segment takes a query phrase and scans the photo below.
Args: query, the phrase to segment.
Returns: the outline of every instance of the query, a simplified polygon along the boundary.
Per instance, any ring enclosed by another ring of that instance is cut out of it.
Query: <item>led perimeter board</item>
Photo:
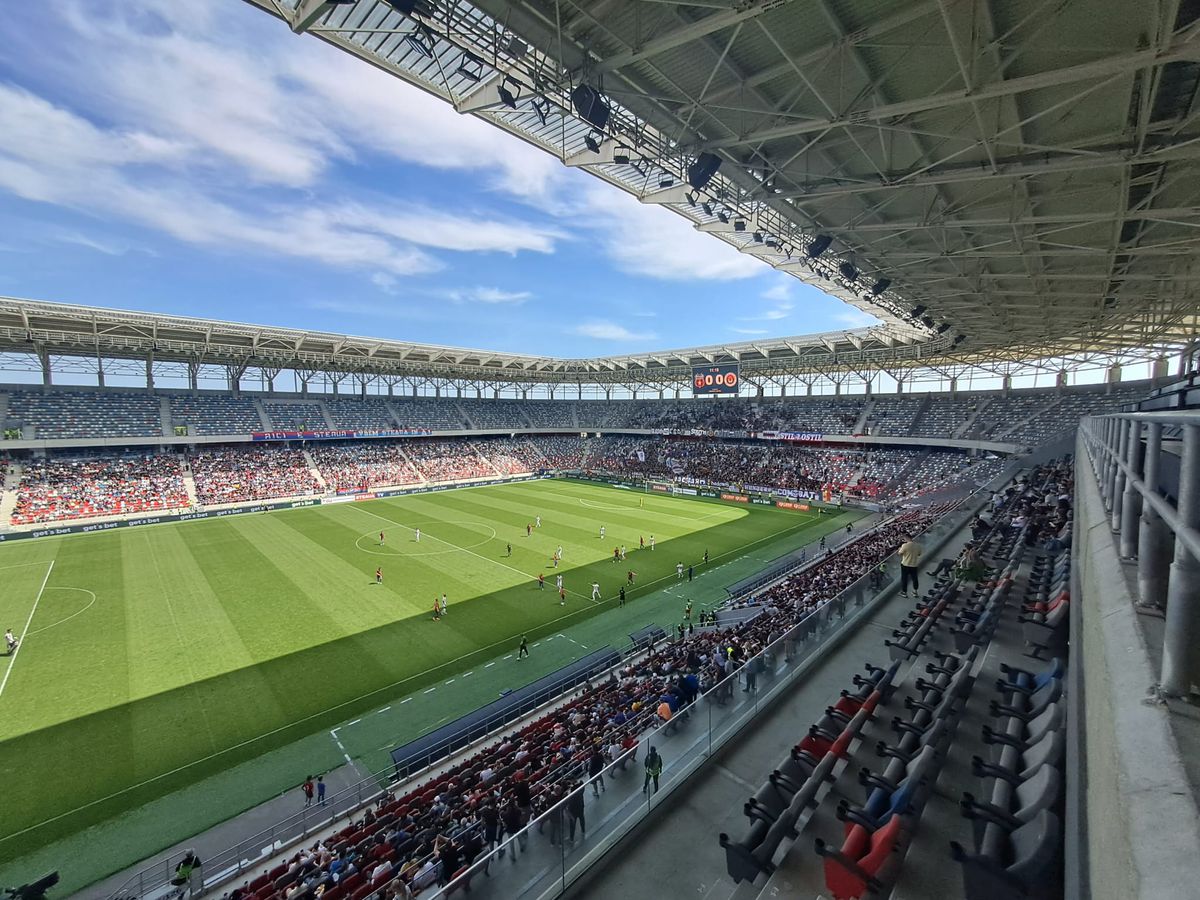
[[[721,364],[723,365],[699,366],[693,366],[693,395],[716,394],[737,394],[739,386],[739,364]]]

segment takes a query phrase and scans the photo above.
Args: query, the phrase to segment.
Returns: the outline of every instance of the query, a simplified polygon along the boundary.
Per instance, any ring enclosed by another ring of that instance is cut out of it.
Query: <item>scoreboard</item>
[[[717,365],[699,366],[693,366],[693,395],[720,394],[737,394],[739,389],[739,367],[737,363]]]

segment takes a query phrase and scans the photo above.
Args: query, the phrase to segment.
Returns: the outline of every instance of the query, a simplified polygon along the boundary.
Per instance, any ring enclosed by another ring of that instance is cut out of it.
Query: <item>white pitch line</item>
[[[487,663],[484,667],[486,668],[491,667],[495,665],[495,661]]]
[[[3,678],[0,682],[0,696],[2,696],[14,668],[17,656],[24,645],[26,636],[49,578],[52,572],[55,560],[51,560],[34,602],[33,607],[27,619],[16,649],[12,653],[7,669]]]
[[[390,710],[392,708],[390,705],[378,710],[376,714],[382,714]]]
[[[526,579],[535,580],[537,576],[523,571],[499,561],[475,552],[470,549],[464,548],[454,543],[423,532],[422,536],[437,541],[462,552],[467,553],[491,564],[499,566],[522,576]],[[401,522],[387,518],[358,505],[355,509],[379,519],[400,527],[411,529],[411,527]],[[568,589],[567,593],[582,597],[586,595]]]
[[[407,697],[400,701],[402,705],[403,704],[412,701],[412,697]]]
[[[436,688],[432,687],[422,692],[425,694],[428,694],[433,692]]]

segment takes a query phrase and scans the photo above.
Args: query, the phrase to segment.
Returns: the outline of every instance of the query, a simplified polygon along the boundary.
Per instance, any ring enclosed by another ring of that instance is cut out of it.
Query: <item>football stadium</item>
[[[398,900],[444,898],[1162,900],[1197,896],[1200,815],[1200,4],[1189,0],[231,0],[57,1],[8,9],[0,67],[0,673],[0,885],[12,899]]]

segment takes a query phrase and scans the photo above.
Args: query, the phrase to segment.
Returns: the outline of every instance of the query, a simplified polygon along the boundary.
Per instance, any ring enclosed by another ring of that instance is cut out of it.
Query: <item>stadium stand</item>
[[[20,525],[162,511],[187,507],[189,503],[184,486],[180,457],[173,454],[135,454],[116,457],[45,459],[32,460],[23,466],[12,523]]]
[[[273,446],[244,451],[233,449],[198,450],[188,454],[188,462],[194,478],[198,500],[206,505],[253,501],[318,494],[322,492],[322,487],[313,475],[302,451]]]
[[[386,403],[378,399],[366,398],[335,398],[325,400],[325,405],[336,428],[340,429],[360,431],[382,431],[397,428]]]
[[[303,431],[324,430],[328,428],[319,402],[314,401],[306,403],[296,402],[264,401],[263,405],[275,429],[282,430],[298,430]]]
[[[456,402],[462,412],[470,421],[476,429],[484,430],[493,429],[524,429],[529,427],[529,422],[524,412],[525,404],[518,400],[497,400],[463,399]]]
[[[309,452],[324,480],[328,489],[336,493],[344,492],[367,491],[375,488],[398,486],[420,483],[422,479],[404,452],[404,444],[391,441],[352,441],[352,442],[316,443]]]
[[[412,398],[397,398],[386,401],[395,412],[395,417],[400,428],[404,430],[436,431],[443,430],[462,430],[469,427],[463,416],[451,402],[434,399]]]
[[[32,426],[38,439],[86,438],[99,436],[114,437],[162,436],[162,415],[159,397],[143,393],[119,392],[60,391],[44,393],[18,390],[10,393],[5,427],[14,428]]]
[[[191,433],[198,435],[243,435],[262,431],[264,427],[258,413],[254,398],[223,395],[203,396],[175,396],[171,397],[172,424],[176,427],[188,427]]]

